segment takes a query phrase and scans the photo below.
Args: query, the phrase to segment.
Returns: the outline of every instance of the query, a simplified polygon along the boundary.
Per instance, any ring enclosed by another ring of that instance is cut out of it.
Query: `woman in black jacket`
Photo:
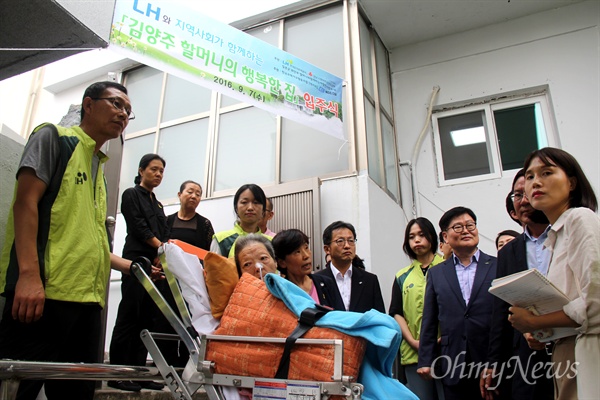
[[[146,154],[140,160],[138,174],[134,180],[135,186],[125,190],[122,196],[121,212],[127,224],[127,234],[122,254],[124,258],[132,260],[141,256],[146,257],[156,265],[158,249],[167,238],[167,226],[162,204],[156,199],[153,190],[161,184],[166,164],[165,160],[157,154]],[[143,287],[132,276],[123,274],[121,289],[122,296],[111,340],[109,354],[111,364],[142,366],[146,364],[147,351],[139,335],[144,328],[155,332],[157,322],[164,318]],[[109,381],[107,385],[118,389],[137,392],[143,388],[161,390],[165,385],[154,382]],[[157,281],[156,285],[162,292],[167,284],[163,281]]]

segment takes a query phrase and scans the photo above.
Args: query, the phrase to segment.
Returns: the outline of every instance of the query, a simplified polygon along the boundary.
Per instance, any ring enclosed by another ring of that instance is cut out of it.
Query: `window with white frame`
[[[503,171],[520,169],[526,157],[531,151],[554,144],[554,132],[550,108],[546,93],[542,94],[514,96],[508,99],[483,101],[478,104],[459,107],[454,107],[450,110],[445,110],[442,105],[432,116],[432,125],[439,183],[441,186],[471,182],[501,177]]]
[[[362,16],[359,20],[360,32],[360,44],[365,120],[367,143],[368,173],[371,179],[383,189],[396,201],[400,201],[399,189],[397,148],[393,123],[393,115],[388,53],[381,40],[373,29],[369,27]]]

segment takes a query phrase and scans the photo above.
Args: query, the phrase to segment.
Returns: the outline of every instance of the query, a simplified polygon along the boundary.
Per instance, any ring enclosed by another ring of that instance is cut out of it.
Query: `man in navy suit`
[[[377,276],[360,268],[354,268],[352,262],[356,254],[356,231],[352,224],[341,221],[336,221],[329,225],[324,231],[323,235],[324,251],[331,256],[331,261],[327,263],[326,268],[315,274],[331,277],[336,283],[336,291],[340,301],[342,301],[347,311],[364,312],[374,309],[385,314],[385,308],[380,287]]]
[[[428,271],[419,349],[418,373],[425,379],[436,377],[442,378],[445,400],[458,400],[481,399],[479,387],[479,377],[487,357],[493,297],[488,291],[492,280],[496,277],[496,258],[483,253],[478,248],[479,240],[475,214],[470,209],[463,207],[455,207],[448,211],[441,217],[439,224],[445,240],[452,247],[453,253],[449,259]],[[438,340],[438,328],[442,335],[439,341],[441,354],[436,351]]]
[[[509,304],[495,297],[490,336],[488,360],[491,366],[508,362],[509,357],[517,356],[522,369],[513,360],[510,371],[507,367],[486,371],[486,378],[482,377],[480,384],[483,393],[487,387],[494,387],[499,384],[499,395],[516,400],[552,400],[554,396],[554,388],[549,369],[551,358],[546,352],[545,345],[532,338],[530,333],[525,335],[512,328],[508,320],[508,312]],[[498,255],[497,277],[502,277],[532,268],[538,269],[543,275],[547,275],[551,252],[543,246],[549,229],[549,221],[542,211],[533,209],[524,193],[525,181],[523,168],[515,176],[510,196],[513,203],[513,210],[507,209],[512,218],[518,220],[524,229],[523,233],[503,247]],[[491,379],[492,374],[504,372],[504,376]],[[507,376],[512,376],[511,385],[507,385]]]

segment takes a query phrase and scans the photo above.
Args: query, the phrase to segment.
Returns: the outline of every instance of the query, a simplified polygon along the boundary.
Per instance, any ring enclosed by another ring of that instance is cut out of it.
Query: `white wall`
[[[390,58],[393,84],[395,119],[401,160],[408,160],[411,156],[417,137],[424,124],[432,88],[437,85],[441,88],[435,105],[456,102],[542,85],[548,85],[556,122],[560,146],[578,159],[598,193],[600,178],[599,105],[599,1],[589,1],[479,29],[392,50]],[[436,225],[444,211],[456,205],[471,207],[478,216],[482,250],[495,255],[494,239],[498,231],[518,228],[508,217],[505,211],[504,200],[509,190],[515,170],[500,178],[477,183],[438,187],[432,141],[430,130],[419,153],[417,169],[421,215],[430,219]],[[403,192],[410,184],[403,173]],[[404,199],[411,198],[404,192]]]

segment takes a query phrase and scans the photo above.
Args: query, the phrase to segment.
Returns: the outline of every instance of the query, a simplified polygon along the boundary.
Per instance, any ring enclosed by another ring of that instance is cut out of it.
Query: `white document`
[[[536,269],[528,269],[528,270],[520,272],[500,278],[494,279],[489,290],[490,293],[510,304],[528,309],[537,315],[542,315],[561,310],[570,300],[565,294],[554,285]],[[540,341],[544,342],[578,334],[575,328],[565,327],[540,330],[533,333],[534,337]]]

